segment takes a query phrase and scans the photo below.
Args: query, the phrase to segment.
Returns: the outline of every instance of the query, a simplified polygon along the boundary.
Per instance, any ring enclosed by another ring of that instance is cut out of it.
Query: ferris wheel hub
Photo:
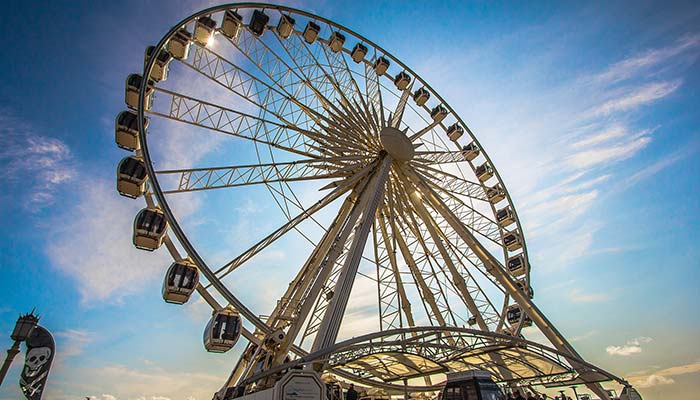
[[[409,161],[414,157],[415,151],[413,144],[404,132],[394,127],[384,127],[380,133],[380,140],[384,150],[391,155],[393,159],[401,161]]]

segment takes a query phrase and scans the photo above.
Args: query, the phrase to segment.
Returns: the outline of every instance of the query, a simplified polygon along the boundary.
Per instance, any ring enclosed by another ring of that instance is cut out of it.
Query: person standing
[[[358,393],[354,388],[354,384],[351,384],[347,392],[346,396],[346,400],[357,400],[358,398]]]

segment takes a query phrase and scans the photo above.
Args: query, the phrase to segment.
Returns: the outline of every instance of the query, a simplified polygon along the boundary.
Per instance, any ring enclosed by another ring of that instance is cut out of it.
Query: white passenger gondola
[[[260,36],[264,33],[266,27],[270,17],[261,10],[254,10],[251,17],[249,24],[249,28],[255,35]]]
[[[352,58],[354,62],[358,63],[362,61],[365,57],[368,52],[368,48],[364,45],[360,43],[357,43],[354,47],[351,53],[351,58]]]
[[[516,277],[520,277],[526,274],[526,265],[523,253],[517,255],[509,258],[507,264],[508,269],[511,274]]]
[[[138,109],[138,102],[139,90],[143,79],[141,75],[137,74],[130,74],[127,78],[126,83],[125,102],[127,106],[133,109]],[[152,95],[154,82],[150,79],[147,83],[144,104],[145,110],[149,110],[152,104]]]
[[[522,247],[522,239],[520,235],[516,230],[512,232],[507,232],[503,238],[503,242],[509,251],[514,251]]]
[[[390,65],[390,63],[385,57],[381,56],[374,62],[373,68],[376,74],[380,76],[384,74],[388,69]]]
[[[194,291],[199,281],[199,270],[193,263],[188,260],[181,260],[183,261],[173,262],[166,273],[163,285],[162,292],[163,298],[166,302],[176,304],[183,304],[187,302]]]
[[[414,92],[413,97],[413,98],[415,102],[418,106],[422,106],[429,100],[430,96],[430,94],[428,90],[424,88],[419,88]]]
[[[168,51],[164,49],[161,49],[157,56],[150,74],[150,79],[156,82],[162,81],[167,79],[169,64],[172,58],[172,57]],[[147,64],[154,53],[156,48],[155,46],[148,46],[145,52],[144,63],[144,69]]]
[[[194,40],[203,46],[205,46],[208,44],[214,33],[216,28],[216,22],[211,17],[207,16],[203,16],[198,18],[195,24],[194,33]]]
[[[309,21],[307,24],[303,33],[304,40],[309,44],[313,44],[317,38],[320,32],[320,26],[313,21]]]
[[[286,39],[290,37],[294,30],[295,21],[290,15],[282,14],[278,23],[277,32],[282,38]]]
[[[442,121],[447,115],[448,111],[444,106],[440,105],[439,105],[432,109],[430,115],[434,122],[438,123]]]
[[[190,45],[191,45],[192,35],[185,27],[179,29],[168,42],[168,50],[173,57],[182,60],[186,59],[188,57]]]
[[[495,204],[499,203],[501,201],[506,198],[506,193],[500,183],[486,189],[486,196],[490,203]]]
[[[237,311],[229,306],[222,310],[213,312],[212,316],[205,329],[203,337],[204,345],[207,351],[221,353],[228,351],[236,344],[241,332],[241,319]]]
[[[161,246],[167,230],[168,224],[164,214],[160,209],[154,208],[147,208],[141,210],[137,215],[134,221],[133,244],[139,249],[151,251],[155,250]]]
[[[220,31],[223,35],[229,38],[235,38],[238,34],[242,25],[242,18],[236,11],[232,10],[227,10],[225,11],[221,26]]]
[[[462,154],[467,161],[471,161],[476,158],[479,154],[480,150],[475,142],[472,142],[462,147]]]
[[[523,318],[522,327],[527,327],[532,326],[532,321],[527,314],[523,313],[519,305],[518,304],[514,304],[510,306],[509,305],[506,315],[508,321],[510,325],[515,325],[519,323]]]
[[[145,164],[142,159],[134,156],[130,156],[121,160],[118,166],[117,173],[117,191],[123,196],[133,198],[137,198],[145,193],[146,183],[148,178]]]
[[[492,167],[490,166],[488,162],[486,162],[476,168],[475,173],[477,177],[482,183],[485,182],[492,177],[493,177],[494,172]]]
[[[454,124],[448,127],[447,132],[448,138],[452,141],[456,141],[463,135],[464,131],[464,129],[457,123]]]
[[[404,90],[407,88],[411,81],[411,77],[404,71],[402,71],[395,77],[394,82],[395,86],[400,90]]]
[[[496,219],[499,226],[503,228],[515,222],[515,214],[510,206],[506,206],[496,212]]]
[[[532,287],[530,286],[526,286],[526,284],[523,280],[519,280],[517,281],[516,282],[516,286],[517,284],[519,290],[521,291],[531,299],[535,298],[534,297],[534,291]]]
[[[339,32],[338,31],[334,31],[330,36],[328,41],[328,45],[331,51],[335,53],[339,52],[343,48],[345,41],[345,36]]]
[[[138,137],[139,133],[138,128],[138,117],[135,111],[130,110],[120,112],[115,120],[115,139],[116,143],[119,147],[130,151],[134,151],[139,149],[140,145]],[[148,128],[149,121],[148,117],[144,117],[144,129]]]

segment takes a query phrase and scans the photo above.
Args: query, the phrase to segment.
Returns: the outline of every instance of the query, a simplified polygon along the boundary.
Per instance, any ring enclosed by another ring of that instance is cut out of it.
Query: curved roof
[[[491,372],[494,381],[519,385],[531,385],[564,386],[572,382],[588,383],[621,379],[580,359],[546,346],[517,337],[463,328],[445,327],[414,327],[374,333],[341,342],[325,350],[310,354],[249,379],[253,381],[272,373],[302,364],[323,362],[326,370],[342,377],[365,385],[378,387],[389,390],[403,390],[403,380],[408,380],[410,391],[428,391],[440,389],[447,373],[479,369]]]

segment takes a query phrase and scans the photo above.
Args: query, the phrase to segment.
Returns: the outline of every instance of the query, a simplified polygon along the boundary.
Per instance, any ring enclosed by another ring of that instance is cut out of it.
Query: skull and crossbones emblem
[[[41,367],[49,361],[51,354],[51,349],[48,347],[38,347],[32,349],[27,353],[26,357],[24,374],[27,378],[31,378],[35,376],[39,373]]]

